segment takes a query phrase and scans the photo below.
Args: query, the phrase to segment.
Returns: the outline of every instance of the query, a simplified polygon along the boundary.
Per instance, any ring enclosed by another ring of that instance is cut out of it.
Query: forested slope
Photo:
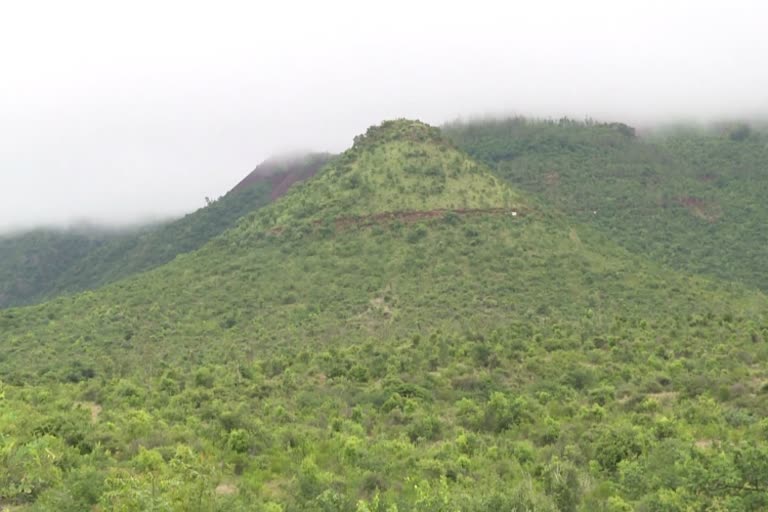
[[[739,123],[723,124],[704,128],[682,127],[651,132],[637,137],[633,129],[623,124],[580,123],[568,120],[541,121],[516,118],[450,124],[445,130],[462,149],[483,160],[511,184],[534,195],[537,199],[566,213],[574,221],[591,225],[631,251],[684,271],[711,275],[768,290],[768,275],[764,270],[764,262],[768,260],[768,238],[764,227],[768,213],[768,138],[764,132]]]
[[[315,174],[331,157],[327,154],[316,153],[266,160],[226,195],[175,221],[144,226],[122,231],[114,230],[75,229],[62,231],[45,229],[0,238],[0,308],[37,302],[60,295],[95,288],[167,263],[177,256],[198,249],[213,237],[234,226],[241,217],[265,205],[284,194],[291,185]]]
[[[51,283],[104,244],[120,237],[120,233],[108,230],[80,229],[75,228],[67,230],[41,229],[0,235],[0,308],[33,302],[50,289]]]
[[[492,511],[761,510],[768,506],[765,431],[768,331],[766,296],[737,285],[678,273],[620,247],[599,232],[549,210],[503,183],[427,125],[401,120],[372,128],[319,174],[201,248],[166,265],[97,290],[36,306],[0,312],[0,401],[0,492],[0,502],[28,510],[129,510]]]

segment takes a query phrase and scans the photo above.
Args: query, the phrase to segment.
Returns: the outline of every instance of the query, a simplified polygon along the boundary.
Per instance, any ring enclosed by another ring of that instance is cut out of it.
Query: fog
[[[648,1],[428,2],[174,2],[30,2],[4,2],[0,22],[0,230],[43,224],[64,225],[78,221],[122,224],[188,212],[204,205],[204,198],[222,195],[269,155],[298,147],[337,152],[347,147],[355,135],[386,118],[409,117],[435,124],[472,115],[570,116],[645,125],[666,121],[757,117],[768,113],[768,31],[763,30],[768,8],[762,1]]]

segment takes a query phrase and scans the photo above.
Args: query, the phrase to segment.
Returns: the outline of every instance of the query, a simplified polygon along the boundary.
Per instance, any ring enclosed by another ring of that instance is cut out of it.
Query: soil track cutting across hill
[[[359,227],[367,227],[394,222],[412,223],[420,220],[443,217],[451,215],[462,216],[491,215],[507,215],[515,217],[524,217],[532,211],[528,208],[520,207],[516,208],[496,208],[474,209],[449,209],[415,210],[388,212],[362,216],[351,216],[339,217],[334,220],[335,229],[343,229]],[[278,226],[269,231],[273,234],[281,234],[284,230],[284,226]],[[317,219],[313,224],[320,225],[325,222]]]
[[[410,211],[388,212],[364,216],[339,217],[335,221],[336,228],[343,228],[353,226],[367,226],[386,223],[396,221],[407,223],[415,222],[419,220],[446,216],[451,214],[459,216],[480,215],[499,215],[506,214],[512,216],[521,216],[527,214],[530,210],[519,208],[490,208],[486,209],[439,209],[423,211]]]

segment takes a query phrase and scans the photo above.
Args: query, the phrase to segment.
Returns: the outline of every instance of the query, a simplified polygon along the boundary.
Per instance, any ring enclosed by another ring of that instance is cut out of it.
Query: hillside
[[[92,291],[36,306],[0,312],[0,397],[0,467],[0,502],[28,510],[140,510],[399,511],[466,510],[603,511],[704,509],[758,510],[767,506],[764,431],[768,322],[766,297],[737,285],[677,273],[620,247],[596,231],[548,209],[507,186],[428,125],[400,119],[371,129],[317,175],[199,249],[152,270]]]
[[[196,250],[212,238],[235,225],[238,219],[283,195],[291,185],[314,175],[331,157],[326,154],[307,154],[283,158],[273,158],[262,163],[227,194],[204,207],[175,221],[124,231],[71,230],[67,231],[40,230],[0,239],[0,308],[37,302],[62,294],[91,289],[158,266],[170,261],[178,255]]]
[[[118,232],[88,228],[63,230],[49,229],[37,229],[30,231],[0,235],[0,308],[33,302],[50,289],[51,283],[64,274],[73,266],[103,245],[122,236]]]
[[[312,182],[312,186],[296,189],[289,201],[284,201],[269,210],[269,214],[261,217],[276,226],[289,223],[314,223],[346,217],[367,216],[397,211],[471,210],[517,206],[523,205],[518,195],[505,186],[483,167],[458,150],[435,128],[419,123],[398,120],[386,122],[356,138],[353,148],[342,155]]]
[[[55,294],[95,288],[167,263],[177,256],[198,249],[211,239],[234,226],[241,217],[266,205],[286,192],[291,184],[314,175],[331,157],[326,154],[309,154],[286,159],[266,160],[228,193],[204,207],[176,221],[136,237],[127,237],[100,248],[79,262],[57,280],[53,289]]]
[[[235,195],[249,188],[266,181],[270,184],[270,199],[275,200],[284,195],[292,185],[312,177],[333,157],[327,153],[296,153],[272,157],[263,162],[237,184],[227,195]]]
[[[687,127],[651,132],[641,137],[635,136],[633,129],[621,124],[582,123],[564,120],[558,122],[517,119],[454,123],[445,129],[458,146],[484,161],[509,183],[568,214],[574,221],[587,223],[630,250],[684,271],[705,274],[736,281],[768,291],[768,275],[763,271],[768,252],[764,232],[765,220],[768,216],[768,203],[763,199],[768,192],[768,137],[762,132],[741,124],[724,124],[704,129]]]

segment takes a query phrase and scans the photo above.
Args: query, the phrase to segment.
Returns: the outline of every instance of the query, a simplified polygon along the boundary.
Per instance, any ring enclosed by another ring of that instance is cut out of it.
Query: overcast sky
[[[641,124],[657,120],[756,116],[768,113],[768,3],[760,1],[653,0],[635,1],[395,1],[161,1],[24,1],[0,3],[0,229],[38,224],[62,224],[77,219],[116,222],[176,214],[202,207],[205,196],[219,197],[271,153],[299,148],[339,151],[347,147],[354,135],[386,118],[412,117],[436,124],[462,116],[514,113],[539,116],[583,116]]]

